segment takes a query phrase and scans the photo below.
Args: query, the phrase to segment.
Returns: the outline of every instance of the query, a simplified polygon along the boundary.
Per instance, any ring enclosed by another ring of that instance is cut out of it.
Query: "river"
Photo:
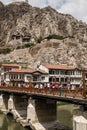
[[[0,130],[30,130],[26,128],[26,129],[22,127],[19,123],[16,123],[16,122],[11,115],[8,116],[4,115],[1,111],[0,114]]]
[[[75,105],[71,104],[66,105],[58,106],[57,117],[58,120],[64,125],[69,127],[70,129],[71,130],[73,126],[73,112],[75,108]],[[78,107],[77,105],[76,107]]]
[[[73,111],[74,111],[78,110],[76,109],[79,108],[79,107],[72,104],[67,104],[69,105],[65,105],[59,106],[58,104],[57,118],[62,124],[69,127],[70,129],[71,130],[72,128],[72,124],[73,120],[72,122],[73,116]],[[8,116],[4,115],[1,111],[0,113],[0,130],[31,130],[28,128],[23,128],[19,123],[15,123],[17,122],[10,116]]]

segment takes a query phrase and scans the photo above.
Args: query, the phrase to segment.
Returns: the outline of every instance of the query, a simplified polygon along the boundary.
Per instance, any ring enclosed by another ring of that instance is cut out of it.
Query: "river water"
[[[70,129],[71,130],[72,128],[72,126],[73,122],[72,124],[73,120],[72,122],[73,116],[73,111],[78,110],[76,109],[80,107],[70,104],[68,105],[58,106],[57,110],[58,108],[57,115],[57,119],[64,125],[69,127]],[[10,116],[8,116],[4,115],[1,111],[0,113],[0,130],[31,130],[28,128],[23,128],[19,123],[15,123],[17,122]]]
[[[28,130],[30,129],[26,129],[22,127],[19,123],[15,123],[17,122],[13,119],[13,117],[9,115],[9,116],[4,115],[1,111],[0,114],[0,130]]]

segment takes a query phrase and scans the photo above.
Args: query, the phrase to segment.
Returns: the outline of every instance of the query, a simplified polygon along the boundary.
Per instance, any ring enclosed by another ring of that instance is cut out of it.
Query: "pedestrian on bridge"
[[[39,84],[36,84],[35,87],[37,90],[39,88]]]
[[[43,89],[43,85],[44,84],[40,83],[39,88],[42,89]]]
[[[60,92],[60,96],[62,96],[62,90],[63,86],[61,81],[59,86]]]
[[[74,85],[72,85],[71,88],[71,90],[75,90],[76,86]]]
[[[70,91],[71,90],[71,86],[69,82],[67,85],[68,90]]]
[[[57,83],[55,84],[56,94],[58,94],[59,88],[59,84]]]

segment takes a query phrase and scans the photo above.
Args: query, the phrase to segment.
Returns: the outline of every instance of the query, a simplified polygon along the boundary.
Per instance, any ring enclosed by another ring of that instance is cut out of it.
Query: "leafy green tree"
[[[6,54],[11,52],[11,49],[9,48],[1,48],[0,50],[0,54]]]
[[[53,34],[51,35],[50,35],[47,37],[45,38],[48,40],[52,39],[56,39],[63,40],[64,38],[64,37],[59,35]]]
[[[41,43],[41,42],[43,39],[41,35],[37,40],[37,43]]]

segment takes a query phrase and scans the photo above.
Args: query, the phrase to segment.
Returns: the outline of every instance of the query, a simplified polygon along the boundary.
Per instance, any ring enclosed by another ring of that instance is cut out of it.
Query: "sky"
[[[55,9],[59,12],[67,14],[70,14],[79,20],[83,20],[82,21],[87,23],[87,0],[29,0],[29,3],[33,6],[40,7],[41,8],[45,7],[49,5]],[[23,0],[0,0],[5,4],[7,4],[14,1],[25,1]]]

